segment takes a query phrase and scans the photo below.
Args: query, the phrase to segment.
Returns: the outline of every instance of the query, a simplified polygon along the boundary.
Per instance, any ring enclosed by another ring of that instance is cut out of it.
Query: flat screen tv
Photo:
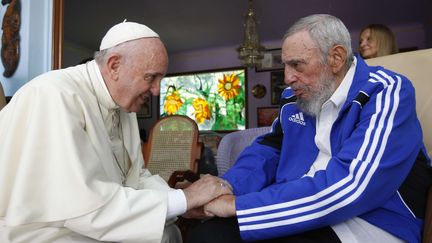
[[[246,127],[247,108],[246,101],[246,93],[247,73],[245,68],[232,68],[228,69],[212,70],[189,73],[174,74],[168,75],[162,79],[161,84],[159,100],[159,117],[176,114],[181,115],[185,115],[196,121],[200,131],[227,131],[244,130]]]

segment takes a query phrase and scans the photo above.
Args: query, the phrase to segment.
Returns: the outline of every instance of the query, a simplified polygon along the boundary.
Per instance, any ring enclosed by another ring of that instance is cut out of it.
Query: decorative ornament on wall
[[[255,98],[259,99],[263,98],[266,94],[266,87],[264,85],[258,84],[256,85],[252,88],[252,93]]]
[[[3,76],[7,77],[11,77],[13,75],[17,68],[20,56],[20,38],[19,33],[21,18],[20,20],[21,5],[20,0],[2,0],[2,5],[9,4],[3,18],[2,28],[3,30],[2,41],[1,54],[1,58],[3,65],[5,69],[3,75]]]

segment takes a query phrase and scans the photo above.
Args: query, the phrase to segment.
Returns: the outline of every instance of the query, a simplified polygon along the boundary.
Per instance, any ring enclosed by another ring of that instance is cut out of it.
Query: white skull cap
[[[100,51],[110,48],[122,43],[133,40],[141,38],[146,38],[155,37],[159,38],[159,35],[151,29],[145,25],[133,22],[126,22],[126,19],[124,22],[117,24],[110,28],[103,38],[100,47]]]

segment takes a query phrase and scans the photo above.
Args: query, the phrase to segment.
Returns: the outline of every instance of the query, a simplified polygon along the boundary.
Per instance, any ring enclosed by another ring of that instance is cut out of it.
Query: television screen
[[[223,131],[244,130],[246,127],[246,81],[247,77],[245,68],[230,69],[207,71],[169,75],[162,79],[159,101],[160,106],[159,111],[160,117],[177,114],[180,115],[185,115],[196,121],[200,131]]]

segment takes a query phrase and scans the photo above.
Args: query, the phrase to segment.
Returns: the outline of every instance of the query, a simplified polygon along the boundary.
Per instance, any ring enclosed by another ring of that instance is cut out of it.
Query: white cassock
[[[88,242],[103,241],[126,242],[161,242],[167,215],[168,191],[171,190],[159,176],[154,176],[142,169],[143,163],[138,127],[135,113],[127,113],[120,110],[109,95],[97,65],[94,61],[86,64],[47,73],[36,78],[17,91],[10,103],[0,113],[0,242]],[[115,116],[119,117],[120,130],[116,128]],[[118,144],[118,140],[112,138],[118,135],[123,139],[123,143]]]

